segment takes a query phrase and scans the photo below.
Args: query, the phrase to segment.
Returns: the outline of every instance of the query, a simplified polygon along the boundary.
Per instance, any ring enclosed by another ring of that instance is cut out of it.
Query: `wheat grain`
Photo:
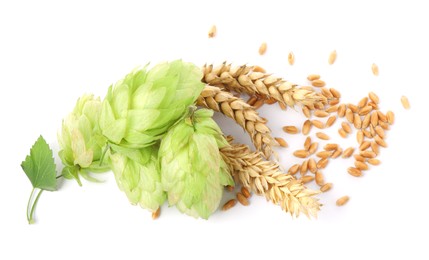
[[[337,57],[337,53],[336,50],[335,50],[331,52],[329,56],[328,62],[330,65],[334,64],[335,61]]]
[[[315,110],[314,112],[314,116],[319,117],[323,117],[321,118],[325,117],[328,117],[329,115],[329,113],[323,110]]]
[[[311,116],[311,114],[310,110],[307,106],[303,106],[302,109],[302,111],[305,116],[305,117],[310,118]]]
[[[376,112],[372,112],[374,113],[371,113],[370,118],[371,124],[373,127],[377,127],[378,125],[379,118],[377,113]],[[368,113],[367,117],[369,115]]]
[[[328,135],[322,132],[317,132],[316,135],[319,139],[324,140],[329,140],[330,138]]]
[[[289,134],[296,134],[300,131],[299,130],[296,126],[285,126],[281,129],[283,129],[283,131]]]
[[[310,155],[309,151],[305,150],[297,150],[292,154],[296,157],[301,158],[306,158]]]
[[[321,192],[325,192],[329,191],[332,187],[332,183],[325,183],[320,189]]]
[[[352,125],[354,121],[354,115],[353,111],[349,108],[347,108],[346,113],[346,118]]]
[[[354,118],[353,124],[356,129],[358,129],[362,128],[362,121],[360,116],[359,115],[355,115]]]
[[[311,146],[311,137],[307,137],[304,143],[304,149],[308,151],[309,151],[309,150]]]
[[[319,79],[311,81],[312,86],[317,87],[323,87],[327,84],[322,80]]]
[[[209,38],[213,38],[215,37],[217,33],[217,29],[215,25],[212,25],[209,30],[208,35]]]
[[[342,206],[346,204],[349,200],[349,196],[344,196],[340,198],[336,201],[336,205],[338,206]]]
[[[338,149],[338,144],[330,143],[329,143],[325,145],[324,148],[326,151],[333,151]]]
[[[300,164],[296,164],[291,167],[289,169],[287,173],[291,175],[295,175],[299,170],[300,168]]]
[[[265,42],[263,42],[260,46],[258,51],[260,55],[264,55],[266,53],[267,47],[267,43]]]
[[[340,128],[338,131],[339,135],[343,138],[346,138],[348,134],[347,133],[343,128]]]
[[[362,175],[362,174],[361,170],[358,169],[354,167],[349,167],[347,170],[349,174],[355,177],[361,177]]]
[[[374,62],[371,67],[371,68],[373,75],[378,76],[379,74],[379,69],[378,67]]]
[[[408,98],[406,96],[402,96],[401,98],[401,102],[403,107],[408,110],[409,108],[410,110],[410,104]]]
[[[324,123],[318,120],[312,120],[311,122],[313,123],[311,124],[320,129],[324,129],[325,127]]]
[[[333,97],[337,99],[340,99],[341,97],[341,93],[337,90],[334,88],[330,88],[330,91]]]
[[[358,108],[362,108],[365,107],[368,101],[368,97],[366,97],[362,98],[358,103],[357,106]]]
[[[337,117],[335,116],[330,116],[326,122],[326,127],[331,127],[335,122]]]
[[[381,163],[380,160],[373,158],[367,160],[369,164],[370,164],[375,166],[380,164]]]
[[[371,146],[371,143],[368,141],[364,141],[360,144],[359,149],[361,151],[363,151],[367,149]]]
[[[378,145],[386,148],[387,147],[387,143],[379,136],[377,135],[373,137],[375,138],[374,139],[375,141]]]
[[[223,205],[222,210],[222,211],[226,211],[230,209],[235,206],[237,201],[234,199],[232,199],[228,201]]]
[[[327,158],[331,156],[332,152],[333,151],[321,151],[317,153],[316,152],[316,156],[320,158]]]
[[[288,147],[288,143],[282,138],[278,137],[276,137],[274,138],[281,147]]]
[[[379,137],[380,136],[383,140],[385,137],[385,133],[382,127],[380,126],[376,126],[375,129],[375,131]]]
[[[364,170],[368,170],[369,168],[367,164],[363,162],[359,161],[355,161],[354,164],[356,168],[362,171]]]
[[[367,161],[366,160],[366,158],[358,154],[355,154],[354,156],[355,160],[363,162]]]
[[[248,206],[250,204],[247,198],[240,192],[238,193],[237,193],[236,197],[238,201],[239,202],[244,206]]]
[[[360,116],[364,116],[371,112],[373,109],[373,107],[371,106],[366,106],[364,107],[359,110],[359,114]]]
[[[310,146],[310,148],[308,150],[310,154],[314,154],[317,150],[318,147],[318,143],[317,142],[313,142]]]
[[[364,116],[364,120],[362,122],[362,128],[364,128],[364,129],[368,127],[371,122],[372,115],[373,114],[375,114],[377,117],[377,113],[372,113],[372,114],[368,114]]]
[[[338,110],[338,106],[336,105],[332,106],[331,106],[324,110],[327,111],[325,112],[331,113],[339,111]]]
[[[371,149],[377,156],[379,153],[379,145],[375,142],[371,142]]]
[[[367,131],[365,130],[359,130],[356,135],[356,139],[358,144],[361,145],[364,140],[364,131]]]
[[[350,103],[346,106],[354,113],[358,113],[359,109],[360,108],[356,105]]]
[[[379,104],[379,97],[373,92],[369,92],[368,97],[369,95],[370,100],[376,104]]]
[[[302,134],[307,135],[308,135],[311,129],[312,125],[311,121],[310,120],[306,120],[303,124],[302,129]]]
[[[306,175],[302,177],[301,178],[302,183],[306,184],[313,181],[315,178],[314,176]]]
[[[383,120],[381,118],[379,113],[380,120],[382,120],[382,122],[388,122],[391,126],[394,123],[395,117],[393,112],[392,111],[388,111],[386,114],[385,118],[387,119]]]
[[[360,154],[362,157],[367,158],[375,158],[376,156],[376,154],[374,152],[370,151],[361,151]]]
[[[344,151],[342,157],[343,158],[349,158],[353,153],[355,149],[352,147],[350,147],[345,150]]]
[[[347,122],[342,122],[341,125],[342,129],[347,133],[349,134],[353,131],[352,130],[350,126]]]
[[[156,211],[152,212],[152,219],[154,220],[158,219],[160,215],[161,209],[159,206],[158,209]]]
[[[311,81],[315,80],[320,79],[320,75],[316,74],[311,74],[307,76],[307,78],[310,82]]]
[[[331,158],[335,159],[336,158],[337,158],[341,155],[343,151],[342,152],[342,148],[338,147],[331,156]]]
[[[318,169],[322,169],[326,167],[329,162],[329,159],[327,158],[323,158],[319,160],[316,164],[316,165]]]
[[[294,65],[295,60],[295,56],[294,56],[293,52],[290,52],[288,55],[288,62],[290,65]]]
[[[304,160],[301,165],[300,169],[300,173],[302,177],[303,176],[308,172],[308,160]]]
[[[344,104],[340,104],[342,105],[339,105],[337,113],[340,118],[343,118],[345,116],[346,112],[346,105]]]
[[[309,168],[310,172],[315,173],[317,170],[317,166],[315,160],[312,158],[311,157],[308,161],[308,170]]]
[[[249,191],[246,187],[241,187],[241,192],[247,199],[251,197],[251,193]]]
[[[321,171],[317,171],[315,175],[315,181],[317,185],[322,186],[325,184],[324,179],[323,173]]]

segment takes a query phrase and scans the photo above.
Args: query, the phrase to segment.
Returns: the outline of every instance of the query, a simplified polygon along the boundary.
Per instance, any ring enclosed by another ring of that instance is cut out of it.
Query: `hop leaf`
[[[145,67],[134,71],[127,75],[113,86],[110,87],[107,95],[103,103],[101,112],[100,125],[103,135],[107,138],[110,143],[118,145],[122,147],[140,149],[151,145],[161,138],[172,125],[186,113],[188,107],[194,103],[205,85],[201,82],[202,74],[201,69],[190,63],[186,63],[179,60],[168,63],[162,63],[149,70]]]
[[[224,185],[232,185],[233,181],[219,152],[219,147],[227,144],[217,124],[211,119],[212,111],[202,109],[195,112],[190,118],[186,118],[170,129],[166,136],[162,139],[159,154],[163,189],[167,191],[168,200],[170,205],[175,205],[182,212],[189,215],[206,219],[218,208],[222,195]]]

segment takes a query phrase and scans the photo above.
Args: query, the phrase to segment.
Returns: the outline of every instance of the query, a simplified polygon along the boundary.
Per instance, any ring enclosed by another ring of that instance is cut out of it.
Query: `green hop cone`
[[[149,70],[146,68],[135,70],[114,85],[110,87],[107,95],[103,103],[100,120],[100,126],[103,134],[108,140],[114,150],[118,147],[138,149],[146,147],[151,145],[161,138],[172,125],[186,113],[188,107],[194,103],[205,85],[201,82],[202,76],[201,69],[190,63],[186,63],[178,60],[168,63],[162,63],[155,66]]]
[[[218,207],[222,197],[224,186],[229,185],[233,185],[233,181],[230,175],[227,167],[220,154],[219,149],[228,145],[222,134],[221,130],[212,118],[213,111],[204,109],[193,112],[191,116],[179,122],[173,127],[168,132],[161,141],[159,152],[159,156],[161,171],[161,178],[163,187],[167,192],[168,201],[170,205],[174,205],[182,212],[191,216],[207,219]]]
[[[104,172],[110,169],[106,163],[100,165],[100,161],[106,141],[102,135],[98,124],[102,103],[99,98],[94,98],[93,95],[85,95],[79,98],[73,111],[62,121],[62,128],[58,135],[58,140],[60,148],[59,155],[64,165],[62,174],[65,178],[72,179],[76,179],[81,186],[79,175],[91,181],[96,181],[96,179],[90,176],[88,172]]]
[[[156,146],[150,146],[152,147],[143,148],[139,150],[129,150],[127,154],[119,153],[112,153],[110,156],[110,161],[112,170],[115,176],[116,181],[120,189],[125,192],[130,202],[134,205],[138,204],[142,207],[154,212],[163,204],[166,198],[166,194],[162,188],[160,171],[157,166],[158,160],[158,150]]]

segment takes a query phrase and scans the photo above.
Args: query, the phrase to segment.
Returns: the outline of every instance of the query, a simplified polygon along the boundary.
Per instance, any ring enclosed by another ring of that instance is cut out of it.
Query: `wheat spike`
[[[252,152],[248,146],[240,144],[232,144],[232,137],[227,137],[232,146],[225,147],[220,150],[223,158],[229,167],[234,178],[244,186],[257,194],[262,195],[275,204],[280,205],[282,209],[294,216],[298,216],[302,213],[308,216],[316,217],[321,205],[314,196],[320,191],[314,191],[306,188],[301,181],[296,179],[291,175],[286,174],[280,171],[278,164],[272,161],[267,161],[263,159],[261,154],[257,152]]]
[[[326,98],[319,94],[309,89],[300,88],[295,84],[293,84],[282,79],[262,72],[255,72],[253,66],[248,66],[246,65],[233,67],[225,62],[217,67],[210,65],[204,65],[203,70],[204,76],[202,81],[212,86],[216,86],[240,93],[246,93],[250,95],[258,94],[275,99],[280,103],[284,104],[290,107],[294,107],[296,104],[313,108],[316,103],[322,102],[326,102]]]
[[[266,126],[265,121],[259,115],[254,108],[241,99],[234,96],[231,93],[224,91],[217,87],[206,85],[197,100],[197,105],[205,107],[221,113],[235,120],[250,136],[257,150],[262,152],[267,159],[273,154],[272,147],[275,143],[275,142],[271,134],[271,130]]]

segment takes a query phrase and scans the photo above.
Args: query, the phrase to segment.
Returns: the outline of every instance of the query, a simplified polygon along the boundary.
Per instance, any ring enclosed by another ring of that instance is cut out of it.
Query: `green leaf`
[[[31,182],[34,188],[38,188],[44,190],[52,191],[56,190],[57,183],[56,178],[56,168],[55,163],[53,157],[53,153],[49,146],[46,142],[42,136],[40,136],[31,148],[30,153],[22,163],[21,166],[24,171]]]

